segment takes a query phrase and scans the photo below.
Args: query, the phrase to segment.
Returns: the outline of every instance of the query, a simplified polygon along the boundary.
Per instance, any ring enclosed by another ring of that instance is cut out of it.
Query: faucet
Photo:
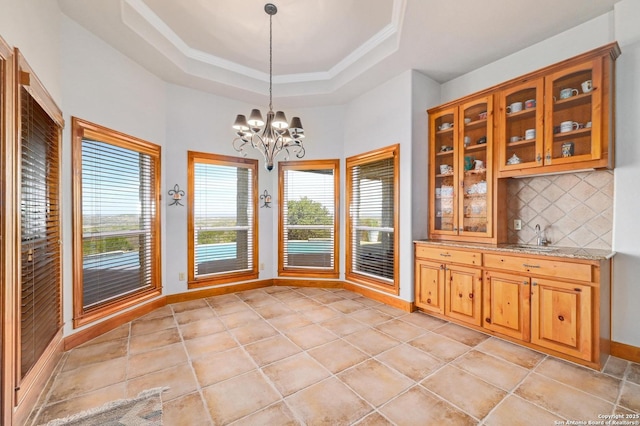
[[[542,246],[547,244],[551,241],[549,241],[544,237],[543,232],[544,232],[541,228],[539,224],[535,224],[536,239],[536,243],[538,246]]]

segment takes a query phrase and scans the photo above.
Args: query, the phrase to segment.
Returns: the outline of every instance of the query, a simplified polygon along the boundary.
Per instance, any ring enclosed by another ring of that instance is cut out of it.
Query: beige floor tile
[[[488,335],[456,324],[448,323],[434,330],[434,332],[445,336],[469,346],[473,347],[490,337]]]
[[[624,378],[624,375],[628,365],[629,365],[629,361],[622,359],[616,357],[610,356],[607,361],[603,370],[603,372],[610,375],[620,379]]]
[[[243,326],[249,323],[254,321],[259,320],[263,321],[261,317],[256,313],[252,310],[242,310],[231,313],[227,315],[223,315],[219,317],[224,324],[227,328],[231,329]]]
[[[533,424],[540,425],[547,425],[562,424],[563,419],[547,411],[516,396],[510,395],[502,401],[492,413],[485,419],[485,424],[489,426],[528,426]]]
[[[217,318],[214,317],[209,319],[187,323],[180,326],[179,328],[182,335],[183,339],[187,340],[217,333],[225,330],[225,327],[221,321]]]
[[[237,303],[242,301],[235,293],[231,293],[227,294],[209,297],[205,299],[209,304],[210,306],[214,307],[214,309],[224,305]]]
[[[626,380],[627,380],[636,384],[640,384],[640,364],[630,362],[627,368],[626,376]]]
[[[302,298],[289,299],[283,300],[283,303],[295,310],[299,312],[305,312],[312,309],[322,307],[324,306],[320,303],[301,294]]]
[[[136,320],[131,323],[131,335],[147,334],[174,327],[178,326],[177,325],[173,316],[167,316],[158,318],[144,319]]]
[[[283,301],[302,298],[305,297],[305,296],[297,292],[290,289],[287,289],[289,290],[278,292],[271,295],[281,301]]]
[[[117,340],[111,340],[87,346],[80,346],[70,351],[63,367],[63,371],[67,371],[87,365],[122,357],[126,357],[127,353],[127,338],[122,338]]]
[[[103,388],[124,381],[126,377],[127,361],[126,357],[122,357],[111,360],[89,365],[72,370],[60,373],[53,384],[49,399],[49,403],[56,402],[71,398]]]
[[[197,391],[166,402],[165,403],[163,394],[163,424],[170,426],[213,426],[213,423],[205,406],[201,396]]]
[[[463,344],[450,339],[444,336],[432,333],[427,333],[407,343],[442,360],[449,362],[470,350],[469,346]]]
[[[423,329],[397,319],[395,319],[378,325],[375,328],[385,333],[398,340],[405,342],[413,339],[427,332]]]
[[[449,404],[439,399],[424,389],[419,386],[415,386],[408,391],[379,409],[382,414],[396,424],[410,426],[441,425],[451,426],[458,425],[476,425],[477,421]]]
[[[277,303],[278,299],[261,290],[252,290],[243,294],[239,294],[239,297],[248,305],[255,308],[268,305],[273,303]]]
[[[201,321],[216,318],[216,314],[212,308],[207,305],[205,307],[183,311],[174,313],[174,315],[178,324],[186,324],[193,323],[197,321]]]
[[[343,289],[338,289],[333,293],[345,299],[352,299],[354,300],[362,297],[361,295],[352,291],[347,290]]]
[[[325,345],[309,350],[308,353],[333,373],[337,373],[343,370],[361,362],[368,358],[368,355],[359,350],[352,345],[342,340],[336,340]]]
[[[272,404],[280,399],[278,392],[264,380],[261,374],[257,371],[253,371],[213,385],[205,388],[202,391],[205,400],[210,414],[215,424],[227,424],[233,421],[244,417]]]
[[[296,311],[286,305],[282,303],[273,303],[265,306],[255,308],[255,311],[265,319],[269,319],[295,313]]]
[[[129,337],[130,329],[130,323],[126,323],[102,335],[88,341],[77,347],[83,347],[112,340],[116,340]],[[169,309],[169,315],[172,315],[171,311]]]
[[[343,315],[333,318],[329,320],[325,321],[320,324],[321,325],[330,331],[340,336],[345,336],[360,330],[367,328],[367,326],[362,323],[347,317]]]
[[[193,392],[197,390],[197,384],[190,364],[186,362],[175,366],[132,379],[127,382],[127,397],[134,397],[144,390],[159,387],[168,387],[169,389],[162,394],[162,398],[163,402],[168,401]]]
[[[306,326],[312,324],[312,321],[301,313],[296,312],[288,315],[279,316],[268,320],[271,325],[277,329],[284,332],[293,329]]]
[[[126,389],[125,382],[123,381],[109,386],[68,399],[60,402],[45,406],[37,419],[37,424],[44,424],[52,420],[66,417],[73,414],[98,407],[111,401],[126,398]]]
[[[187,311],[193,310],[197,310],[203,308],[209,308],[208,302],[204,299],[197,299],[195,300],[187,301],[173,304],[169,305],[172,309],[174,313],[181,313]]]
[[[416,381],[420,381],[437,369],[443,365],[443,362],[407,344],[403,344],[395,347],[376,357],[380,361],[389,366],[399,371],[408,377]]]
[[[393,423],[377,412],[373,412],[357,423],[355,424],[358,426],[392,426]]]
[[[208,335],[193,339],[187,340],[184,342],[189,358],[193,360],[205,355],[206,355],[227,350],[238,346],[237,342],[229,332],[224,331],[214,334]]]
[[[614,410],[614,414],[619,414],[625,416],[627,415],[638,414],[636,411],[633,411],[620,406],[618,404]]]
[[[562,417],[570,419],[590,420],[596,420],[598,414],[611,413],[613,409],[613,405],[601,399],[535,373],[531,373],[515,391],[517,395]]]
[[[300,348],[288,339],[280,335],[276,335],[276,336],[262,340],[258,342],[247,345],[244,348],[259,366],[263,366],[301,352]]]
[[[342,315],[340,312],[324,306],[318,306],[305,311],[300,312],[312,321],[318,323],[337,317]]]
[[[187,361],[187,355],[181,342],[138,354],[129,355],[127,374],[129,378],[138,377],[156,371],[165,369],[182,363]]]
[[[137,319],[140,320],[145,320],[170,316],[173,316],[173,310],[172,310],[170,305],[166,305],[166,306],[156,309],[153,311]]]
[[[337,336],[321,326],[314,324],[312,324],[307,326],[288,331],[285,333],[287,337],[300,347],[306,350],[329,342],[337,339]]]
[[[256,366],[252,359],[248,356],[242,348],[236,348],[221,352],[198,358],[192,363],[198,382],[202,388],[256,369]]]
[[[482,419],[506,396],[506,392],[470,374],[452,366],[447,365],[420,383],[426,388],[437,394],[474,417],[478,419]]]
[[[558,381],[609,401],[615,403],[621,384],[620,380],[593,370],[551,357],[547,357],[535,370],[536,373],[541,374]]]
[[[493,337],[484,341],[477,346],[476,349],[491,355],[493,355],[528,369],[532,368],[539,364],[546,356],[546,355],[540,353],[518,345]]]
[[[243,345],[258,341],[278,334],[278,332],[266,322],[264,320],[260,319],[245,324],[237,328],[231,330],[231,332],[238,341]]]
[[[630,382],[626,382],[623,387],[620,398],[619,403],[620,405],[637,413],[640,413],[640,386]]]
[[[366,328],[366,329],[355,332],[345,337],[344,339],[369,355],[374,356],[400,344],[400,342],[374,329]]]
[[[415,382],[375,360],[368,360],[360,364],[339,374],[338,378],[346,384],[364,399],[375,407],[378,407],[401,393],[415,384]]]
[[[349,314],[365,309],[366,307],[358,302],[351,299],[342,299],[328,305],[329,307],[345,314]]]
[[[311,297],[315,300],[323,304],[329,305],[335,302],[342,301],[346,300],[345,299],[331,292],[323,292],[323,293],[312,296]]]
[[[263,372],[269,377],[275,386],[280,392],[285,397],[322,380],[330,376],[330,373],[320,364],[308,355],[305,352],[274,363],[262,368]]]
[[[326,289],[313,287],[299,287],[301,288],[297,288],[294,290],[308,297],[325,294],[327,291]]]
[[[221,317],[230,314],[244,311],[248,311],[252,312],[252,308],[241,300],[237,299],[236,301],[222,304],[214,306],[214,310],[217,315]]]
[[[289,426],[298,425],[299,423],[289,408],[281,401],[266,408],[239,420],[233,423],[233,426],[249,426],[266,425]]]
[[[278,293],[284,292],[291,291],[294,287],[286,285],[273,285],[266,287],[262,288],[262,292],[263,291],[269,294],[274,295]]]
[[[401,317],[406,315],[409,313],[406,311],[404,311],[385,304],[380,304],[375,308],[382,312],[395,318]]]
[[[388,321],[394,318],[374,308],[369,308],[367,309],[359,310],[352,313],[348,315],[349,317],[357,320],[366,324],[370,326],[374,326]]]
[[[529,370],[497,358],[475,350],[472,350],[467,353],[453,362],[454,365],[481,378],[487,382],[507,391],[511,391],[529,374]]]
[[[352,299],[353,300],[364,305],[368,307],[378,307],[387,306],[375,300],[359,295],[358,296]]]
[[[446,321],[428,315],[420,312],[416,312],[408,314],[399,317],[398,319],[402,321],[406,322],[421,328],[425,330],[432,330],[443,325],[447,323]]]
[[[176,343],[181,342],[180,335],[177,328],[169,328],[171,329],[162,330],[158,332],[146,334],[132,336],[129,343],[129,353],[134,354],[139,353]]]
[[[302,422],[309,425],[349,425],[372,411],[370,406],[336,378],[332,377],[294,394],[287,398],[288,405]]]

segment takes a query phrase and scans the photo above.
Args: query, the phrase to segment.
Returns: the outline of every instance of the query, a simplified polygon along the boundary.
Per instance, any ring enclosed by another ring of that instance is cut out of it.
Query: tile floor
[[[341,289],[270,287],[166,306],[67,352],[43,393],[32,417],[36,425],[117,399],[134,396],[144,389],[160,386],[170,387],[163,395],[164,425],[276,425],[299,424],[421,425],[462,424],[503,425],[553,425],[562,420],[598,420],[599,415],[640,413],[640,365],[611,357],[602,374],[417,312],[409,314]]]

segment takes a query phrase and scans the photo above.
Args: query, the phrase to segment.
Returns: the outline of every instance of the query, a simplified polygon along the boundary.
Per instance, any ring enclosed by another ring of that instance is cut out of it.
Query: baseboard
[[[415,309],[413,303],[395,297],[384,293],[349,282],[345,281],[343,283],[343,289],[358,293],[366,297],[391,306],[407,312],[413,312]]]
[[[299,279],[275,278],[271,281],[273,281],[273,285],[278,286],[310,287],[325,288],[344,288],[344,282],[337,280],[321,280]]]
[[[245,283],[229,285],[188,292],[169,295],[166,296],[167,304],[177,303],[221,295],[260,288],[271,286],[273,285],[273,278]]]
[[[64,340],[64,350],[67,351],[118,327],[123,324],[127,323],[168,304],[167,303],[167,297],[159,297],[151,302],[141,305],[94,325],[68,336]]]
[[[640,363],[640,347],[638,347],[613,341],[612,340],[610,348],[611,349],[610,354],[613,356],[634,362]]]

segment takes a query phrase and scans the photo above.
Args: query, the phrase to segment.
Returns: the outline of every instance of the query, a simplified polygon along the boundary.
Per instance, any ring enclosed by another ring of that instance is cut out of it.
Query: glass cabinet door
[[[543,166],[543,141],[544,137],[543,130],[544,109],[543,98],[543,79],[539,78],[510,88],[501,92],[498,101],[499,105],[498,109],[499,119],[498,133],[497,137],[500,142],[498,158],[498,170],[503,171]]]
[[[552,165],[599,159],[601,158],[601,139],[597,136],[601,133],[599,115],[602,105],[602,90],[600,86],[602,79],[602,66],[600,61],[596,60],[586,62],[547,76],[545,82],[545,95],[546,101],[544,161],[544,165]]]
[[[431,230],[438,233],[456,235],[458,230],[457,223],[457,202],[456,198],[458,181],[457,159],[458,155],[457,139],[457,108],[453,108],[439,112],[430,118],[430,154],[432,175],[430,181],[431,196],[433,200],[433,212],[430,216],[432,223]]]
[[[459,230],[461,234],[478,234],[475,236],[491,236],[491,197],[493,129],[493,108],[492,95],[464,103],[460,106],[459,129],[459,145],[458,168],[461,181],[458,205]]]

